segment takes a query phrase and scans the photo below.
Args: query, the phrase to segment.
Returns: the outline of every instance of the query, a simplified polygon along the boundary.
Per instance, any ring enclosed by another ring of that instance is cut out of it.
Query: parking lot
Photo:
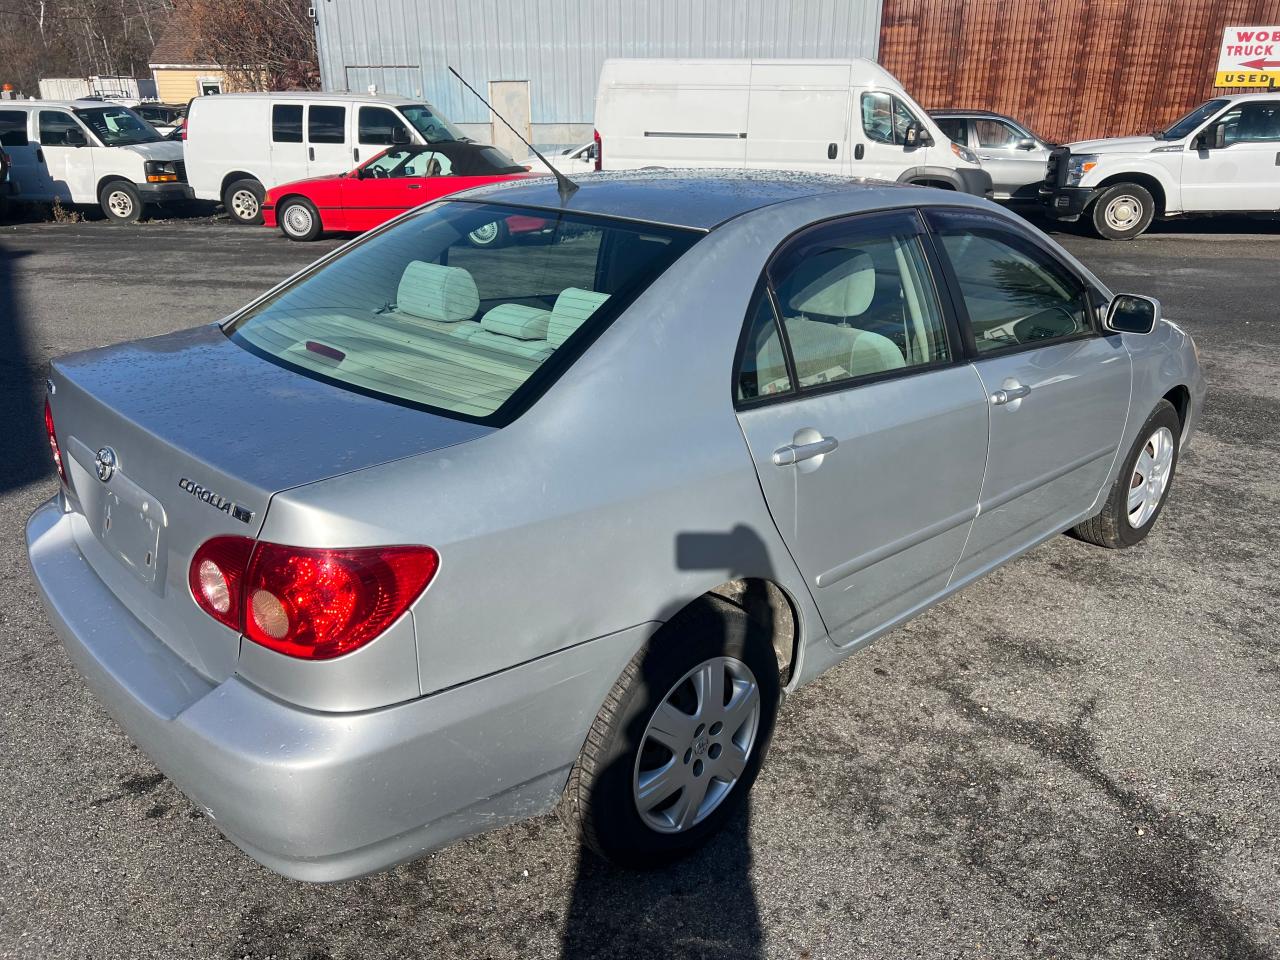
[[[1136,550],[1111,553],[1062,536],[896,631],[799,691],[784,703],[771,751],[745,818],[694,859],[662,872],[626,875],[592,861],[554,817],[543,817],[456,845],[381,875],[331,886],[305,885],[270,873],[239,852],[137,751],[85,688],[47,625],[26,569],[23,523],[56,488],[39,417],[45,362],[59,354],[216,320],[339,242],[292,244],[273,232],[194,220],[133,225],[32,223],[0,228],[0,878],[0,957],[288,957],[292,958],[459,957],[1116,957],[1260,958],[1280,956],[1280,594],[1276,574],[1280,560],[1280,223],[1229,218],[1163,226],[1133,243],[1111,243],[1061,231],[1055,235],[1116,290],[1152,294],[1197,338],[1212,393],[1157,530]]]

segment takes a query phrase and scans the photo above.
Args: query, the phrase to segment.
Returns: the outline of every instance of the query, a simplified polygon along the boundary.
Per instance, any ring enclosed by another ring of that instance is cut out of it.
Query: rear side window
[[[395,143],[394,133],[397,129],[403,132],[403,142],[409,142],[409,130],[399,116],[390,109],[379,107],[361,106],[358,113],[358,138],[360,143],[375,145],[391,145]]]
[[[750,314],[743,339],[742,353],[736,378],[736,395],[738,400],[744,401],[790,393],[793,387],[785,356],[780,330],[768,291],[761,291]]]
[[[935,118],[936,124],[950,140],[964,146],[968,146],[967,120],[961,118]]]
[[[932,210],[927,214],[959,288],[976,352],[985,354],[1030,344],[1036,346],[1092,333],[1089,315],[1087,287],[1067,267],[1028,238],[987,218]]]
[[[67,145],[67,132],[80,127],[73,117],[68,114],[58,111],[39,111],[39,135],[41,144],[47,146],[62,146]]]
[[[313,144],[341,144],[345,142],[345,130],[346,108],[341,106],[323,106],[311,105],[308,112],[307,129],[308,141]]]
[[[23,111],[6,111],[0,110],[0,146],[20,147],[28,145],[27,124],[27,113]]]
[[[432,204],[399,225],[353,245],[347,252],[236,318],[227,329],[233,340],[259,355],[304,374],[362,393],[480,423],[503,425],[531,403],[575,355],[575,346],[614,318],[701,235],[695,232],[600,218],[467,202]]]
[[[293,104],[277,104],[272,106],[272,141],[278,143],[303,143],[303,106]]]

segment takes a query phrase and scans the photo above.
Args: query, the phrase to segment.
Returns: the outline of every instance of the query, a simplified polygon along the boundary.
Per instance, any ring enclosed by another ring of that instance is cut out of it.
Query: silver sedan
[[[623,865],[658,865],[693,850],[739,811],[764,760],[782,696],[896,625],[1063,530],[1112,549],[1137,545],[1155,526],[1206,395],[1192,340],[1145,297],[1114,294],[1051,240],[987,202],[954,192],[813,178],[647,172],[593,177],[565,200],[548,181],[489,188],[418,209],[332,254],[218,324],[60,358],[52,364],[45,420],[60,490],[28,520],[29,559],[50,619],[88,683],[141,748],[229,838],[262,863],[293,877],[330,881],[367,873],[562,803],[591,849]],[[546,221],[537,237],[479,250],[465,239],[478,227],[515,218]]]

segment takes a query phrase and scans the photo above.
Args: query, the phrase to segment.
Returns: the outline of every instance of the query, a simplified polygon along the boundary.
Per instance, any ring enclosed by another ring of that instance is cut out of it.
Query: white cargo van
[[[196,198],[222,202],[233,219],[242,223],[261,223],[261,205],[267,190],[282,183],[347,171],[393,144],[428,143],[466,139],[434,107],[420,100],[370,95],[283,92],[235,94],[197,97],[189,104],[184,133],[188,177]]]
[[[990,197],[992,181],[970,149],[952,142],[888,71],[868,60],[674,59],[609,59],[603,65],[596,103],[597,169],[700,167],[770,168],[892,180],[943,187]]]
[[[141,216],[145,204],[164,204],[191,198],[183,167],[181,143],[165,141],[147,122],[126,107],[101,101],[39,101],[0,101],[0,146],[9,157],[10,197],[19,201],[52,202],[98,207],[113,222],[134,222]]]

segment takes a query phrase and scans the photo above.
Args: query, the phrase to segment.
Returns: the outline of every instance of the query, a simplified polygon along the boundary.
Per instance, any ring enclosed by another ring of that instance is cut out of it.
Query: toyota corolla
[[[54,360],[45,418],[60,489],[27,523],[30,562],[51,621],[86,680],[133,739],[228,837],[260,862],[293,877],[330,881],[379,870],[470,834],[560,807],[592,849],[622,865],[662,864],[700,845],[740,809],[765,758],[781,698],[869,641],[1064,530],[1110,549],[1137,545],[1156,525],[1206,394],[1192,339],[1143,296],[1116,294],[1041,233],[980,198],[919,188],[791,176],[649,173],[594,178],[564,198],[549,178],[492,187],[417,209],[334,253],[219,323]],[[547,221],[546,242],[477,248],[467,238],[478,228],[519,218]]]

